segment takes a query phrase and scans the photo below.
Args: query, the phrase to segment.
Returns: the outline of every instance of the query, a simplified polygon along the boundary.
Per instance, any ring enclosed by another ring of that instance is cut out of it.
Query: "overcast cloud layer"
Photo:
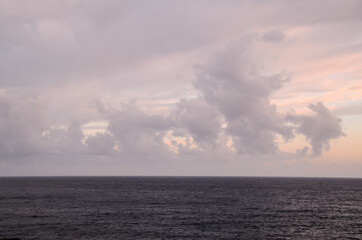
[[[362,92],[362,13],[362,1],[146,1],[38,1],[32,2],[0,0],[0,175],[66,175],[71,174],[158,175],[330,175],[322,169],[327,166],[329,160],[342,165],[344,160],[337,154],[325,156],[341,139],[352,139],[353,125],[344,125],[344,116],[353,116],[353,121],[361,120]],[[352,171],[346,170],[341,174],[334,172],[332,176],[356,176]],[[320,171],[309,173],[307,169],[317,163]],[[300,166],[303,170],[291,172],[291,166]],[[360,159],[360,152],[353,152],[352,159]],[[353,162],[360,169],[361,161]]]

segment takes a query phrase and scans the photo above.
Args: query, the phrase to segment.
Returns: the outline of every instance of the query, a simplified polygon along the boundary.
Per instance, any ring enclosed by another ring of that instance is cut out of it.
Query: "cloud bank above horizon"
[[[0,155],[1,175],[140,175],[328,175],[328,161],[347,168],[361,168],[361,153],[350,151],[352,162],[344,164],[340,154],[332,151],[342,141],[355,141],[362,137],[351,123],[361,119],[362,93],[362,35],[358,33],[362,26],[362,4],[358,1],[324,1],[310,2],[268,1],[182,2],[154,1],[143,3],[136,1],[40,1],[36,6],[22,1],[0,1]],[[346,169],[343,173],[331,172],[333,176],[356,176],[354,172]],[[313,164],[319,165],[314,172],[307,172]]]

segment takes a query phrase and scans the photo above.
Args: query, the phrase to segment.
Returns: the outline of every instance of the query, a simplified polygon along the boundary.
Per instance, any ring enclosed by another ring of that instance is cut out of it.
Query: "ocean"
[[[236,177],[1,177],[0,182],[0,239],[174,239],[362,239],[362,179],[302,178]]]

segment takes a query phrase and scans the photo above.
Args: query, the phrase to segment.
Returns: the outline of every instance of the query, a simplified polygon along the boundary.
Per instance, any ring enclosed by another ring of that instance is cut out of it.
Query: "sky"
[[[0,176],[69,176],[73,175],[152,176],[283,176],[306,177],[362,177],[362,0],[321,0],[313,1],[303,0],[187,1],[56,0],[0,0]]]

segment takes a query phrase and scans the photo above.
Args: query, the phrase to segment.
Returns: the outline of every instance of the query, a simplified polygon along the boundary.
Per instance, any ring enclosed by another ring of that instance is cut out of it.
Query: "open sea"
[[[0,239],[166,239],[362,239],[362,179],[295,178],[223,177],[10,177],[1,177],[0,182]]]

